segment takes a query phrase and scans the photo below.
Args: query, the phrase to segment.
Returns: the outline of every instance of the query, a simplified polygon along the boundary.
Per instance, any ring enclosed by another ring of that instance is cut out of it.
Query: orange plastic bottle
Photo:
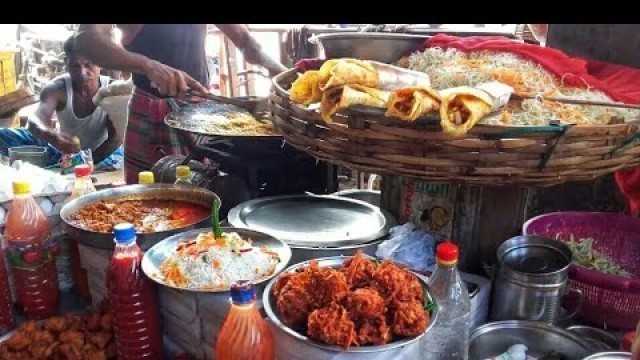
[[[57,246],[50,238],[50,224],[47,216],[34,199],[30,191],[30,182],[16,179],[13,183],[14,200],[8,213],[5,231],[5,236],[7,243],[6,253],[16,289],[17,304],[28,319],[41,319],[54,315],[57,309],[59,297],[58,279],[55,258]]]
[[[273,337],[267,324],[254,304],[255,299],[253,285],[248,281],[240,281],[232,286],[231,291],[232,305],[220,331],[216,344],[216,359],[223,360],[275,360]]]

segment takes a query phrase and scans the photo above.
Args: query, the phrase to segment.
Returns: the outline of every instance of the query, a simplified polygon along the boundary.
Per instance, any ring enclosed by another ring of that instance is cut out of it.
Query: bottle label
[[[25,269],[34,269],[39,267],[52,261],[59,251],[59,243],[55,238],[51,238],[43,244],[33,244],[24,242],[11,242],[7,244],[6,253],[6,257],[11,267]]]
[[[87,149],[88,150],[83,150],[78,153],[74,154],[64,154],[61,158],[59,164],[61,170],[61,174],[68,174],[73,173],[73,170],[77,165],[86,164],[93,168],[93,162],[91,150]]]

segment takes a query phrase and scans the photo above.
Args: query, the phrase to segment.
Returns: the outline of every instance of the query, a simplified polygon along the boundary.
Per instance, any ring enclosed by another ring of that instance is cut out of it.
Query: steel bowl
[[[602,353],[597,353],[587,357],[582,360],[630,360],[632,354],[627,352],[600,352]]]
[[[496,357],[507,351],[510,346],[517,344],[522,344],[528,347],[528,355],[538,358],[550,352],[554,351],[568,360],[581,360],[597,351],[589,343],[578,336],[564,329],[543,323],[531,321],[500,321],[483,325],[474,330],[470,337],[469,344],[469,360],[483,360]]]
[[[151,199],[184,201],[210,208],[216,199],[220,205],[220,199],[216,194],[206,189],[197,187],[177,187],[171,184],[154,184],[150,185],[132,185],[102,190],[88,194],[73,200],[64,205],[60,212],[61,218],[64,222],[64,228],[67,235],[86,246],[109,250],[114,248],[113,234],[97,232],[85,229],[73,223],[73,218],[76,213],[86,206],[102,200],[125,199],[134,200]],[[137,242],[142,250],[147,250],[160,241],[172,235],[188,230],[208,225],[211,219],[210,215],[200,221],[191,225],[170,230],[164,231],[141,233],[137,233]]]
[[[183,232],[169,237],[156,244],[147,251],[143,258],[141,266],[146,275],[157,283],[161,285],[179,290],[206,293],[215,293],[228,292],[230,289],[218,290],[212,290],[176,287],[164,281],[158,276],[161,267],[165,260],[169,258],[175,251],[178,244],[194,240],[199,234],[204,233],[211,232],[212,228],[203,228]],[[221,232],[235,232],[245,239],[250,238],[254,246],[268,248],[278,254],[280,258],[280,262],[271,275],[255,282],[254,285],[260,288],[260,284],[264,283],[276,276],[287,267],[292,255],[291,250],[287,244],[281,240],[260,232],[245,229],[230,227],[223,227]]]
[[[267,285],[264,290],[263,297],[263,307],[268,317],[273,323],[277,327],[295,339],[311,346],[333,352],[340,353],[348,352],[351,353],[369,353],[382,352],[412,344],[420,339],[432,328],[438,317],[438,307],[435,298],[426,282],[420,277],[416,276],[422,285],[428,299],[435,304],[434,309],[430,316],[430,321],[425,332],[418,336],[407,338],[384,345],[362,346],[353,346],[348,349],[338,346],[325,344],[311,339],[284,324],[280,319],[280,313],[275,305],[276,301],[272,289],[279,276],[272,279]],[[293,265],[283,271],[281,274],[294,272],[299,268],[309,265],[311,261],[317,261],[320,267],[326,267],[339,268],[344,262],[353,257],[349,256],[336,256],[316,259],[307,261]],[[365,258],[374,259],[371,257],[365,255]]]
[[[394,63],[402,57],[423,44],[430,36],[422,35],[387,33],[355,33],[344,32],[340,33],[331,33],[316,35],[309,38],[310,42],[315,44],[323,51],[327,59],[344,57],[355,58],[362,60],[372,60],[387,63]]]
[[[598,348],[598,351],[613,351],[619,349],[620,341],[617,337],[610,333],[604,330],[597,328],[589,326],[577,325],[567,327],[567,330],[581,337],[585,340],[591,342],[594,346]]]

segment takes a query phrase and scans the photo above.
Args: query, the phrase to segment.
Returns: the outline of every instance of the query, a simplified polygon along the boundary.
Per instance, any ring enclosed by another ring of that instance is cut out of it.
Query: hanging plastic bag
[[[414,224],[410,222],[390,229],[390,239],[383,241],[378,247],[376,254],[378,258],[391,260],[414,271],[419,271],[423,272],[432,271],[435,266],[435,249],[436,241],[434,237],[420,229],[416,228]]]

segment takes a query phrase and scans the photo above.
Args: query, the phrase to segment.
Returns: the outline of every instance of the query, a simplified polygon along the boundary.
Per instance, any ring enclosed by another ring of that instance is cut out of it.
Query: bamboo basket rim
[[[290,69],[275,76],[269,100],[273,123],[286,141],[296,148],[323,160],[359,170],[384,174],[396,174],[423,179],[486,186],[548,186],[574,180],[579,181],[592,179],[623,168],[640,165],[640,147],[635,146],[640,137],[640,125],[631,123],[572,125],[546,125],[540,126],[479,124],[458,138],[442,132],[438,122],[410,122],[347,109],[334,115],[332,124],[326,123],[317,112],[291,102],[287,88],[296,77],[297,69]]]

